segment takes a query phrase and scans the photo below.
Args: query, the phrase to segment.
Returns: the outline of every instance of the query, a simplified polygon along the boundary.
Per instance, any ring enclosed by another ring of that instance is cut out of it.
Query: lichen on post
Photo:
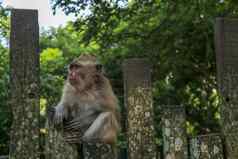
[[[108,145],[100,143],[92,144],[88,143],[87,145],[86,142],[83,146],[83,149],[84,159],[116,159],[116,157],[117,157],[112,148],[110,145]]]
[[[226,155],[227,159],[237,159],[238,157],[238,133],[229,133],[225,135],[226,143]]]
[[[188,157],[187,146],[186,127],[186,119],[185,110],[183,106],[163,106],[162,119],[162,125],[163,145],[163,154],[165,158],[166,159],[187,159]]]
[[[143,59],[129,59],[124,62],[123,67],[124,78],[125,96],[125,103],[127,111],[127,125],[128,147],[128,159],[156,159],[157,151],[156,153],[155,138],[155,134],[153,118],[153,104],[152,100],[151,79],[151,66],[149,65],[147,60]]]
[[[190,151],[191,159],[224,159],[223,148],[222,138],[221,138],[220,134],[210,134],[208,135],[202,135],[195,137],[191,138],[189,142],[190,146]]]
[[[40,96],[39,89],[40,80],[39,75],[40,68],[39,61],[39,35],[38,16],[38,12],[35,10],[29,10],[13,9],[11,12],[11,22],[10,45],[10,102],[13,116],[13,120],[11,130],[10,155],[10,159],[21,159],[25,158],[30,159],[40,159],[39,142],[39,111]]]
[[[77,151],[77,146],[74,144],[69,144],[66,142],[65,141],[63,137],[63,129],[62,127],[62,131],[58,130],[56,130],[53,126],[46,124],[46,129],[47,131],[45,135],[45,147],[44,151],[45,159],[82,159],[78,157],[80,156],[79,155]]]
[[[233,142],[238,140],[238,104],[237,106],[238,100],[238,62],[237,64],[238,56],[237,52],[238,46],[238,19],[218,18],[217,17],[215,27],[215,38],[216,54],[217,72],[217,76],[219,88],[221,99],[221,119],[222,131],[225,138],[226,157],[229,159],[234,159],[238,158],[238,142]]]

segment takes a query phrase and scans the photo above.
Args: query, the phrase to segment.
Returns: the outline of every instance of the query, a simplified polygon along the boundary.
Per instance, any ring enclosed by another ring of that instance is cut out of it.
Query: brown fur
[[[63,119],[74,119],[78,117],[83,116],[91,111],[97,111],[101,112],[98,117],[94,122],[90,124],[88,130],[86,130],[85,135],[83,139],[89,142],[96,137],[96,141],[111,144],[115,144],[116,140],[117,134],[120,128],[119,123],[118,101],[116,97],[113,92],[111,85],[108,79],[104,76],[102,72],[96,68],[98,62],[95,56],[89,55],[82,55],[70,64],[68,77],[66,83],[64,87],[63,94],[60,103],[56,106],[55,121],[57,123],[62,122]],[[86,118],[80,119],[83,122],[87,120],[87,116]]]

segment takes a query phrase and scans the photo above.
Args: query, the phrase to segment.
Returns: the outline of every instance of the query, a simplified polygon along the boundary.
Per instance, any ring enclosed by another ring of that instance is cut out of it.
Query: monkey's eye
[[[74,69],[78,69],[82,67],[81,65],[77,64],[70,64],[69,68],[70,70]]]
[[[96,70],[100,72],[102,71],[102,65],[101,64],[97,64],[96,66]]]

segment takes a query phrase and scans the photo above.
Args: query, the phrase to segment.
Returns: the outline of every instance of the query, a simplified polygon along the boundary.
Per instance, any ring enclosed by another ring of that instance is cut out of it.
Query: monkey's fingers
[[[69,133],[65,133],[63,134],[64,140],[68,143],[81,143],[82,141],[81,142],[82,133],[78,131],[74,131]]]
[[[65,125],[70,126],[77,125],[81,125],[82,120],[83,121],[81,117],[77,117],[77,118],[72,119],[74,120],[67,121],[66,120]]]
[[[81,126],[79,122],[70,122],[72,123],[68,123],[64,124],[64,130],[67,131],[76,130],[80,130]]]
[[[47,109],[47,113],[55,113],[55,107],[48,107]]]
[[[63,121],[63,115],[60,113],[56,113],[54,117],[54,125],[58,125],[62,123]]]
[[[64,132],[63,134],[63,137],[66,139],[68,139],[76,137],[80,137],[81,138],[82,137],[82,133],[79,131],[72,131],[68,132]]]
[[[81,115],[81,116],[74,119],[66,122],[65,125],[75,125],[80,124],[82,127],[91,125],[95,120],[97,118],[98,114],[94,114],[96,113],[92,114],[87,114],[87,116]]]
[[[53,124],[54,119],[55,109],[54,107],[51,107],[47,109],[47,116],[50,124]]]

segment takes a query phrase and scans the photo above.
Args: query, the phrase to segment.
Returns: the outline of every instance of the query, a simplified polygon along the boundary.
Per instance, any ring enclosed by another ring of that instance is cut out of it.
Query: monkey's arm
[[[68,114],[69,112],[68,111],[71,104],[72,106],[73,102],[73,95],[74,95],[70,89],[69,85],[66,83],[64,87],[62,96],[61,97],[60,102],[56,105],[58,106],[54,107],[54,115],[53,122],[56,126],[57,125],[63,122],[63,119],[67,119],[69,114]]]
[[[64,122],[64,130],[67,131],[72,131],[79,130],[79,129],[83,132],[85,132],[96,119],[97,117],[100,113],[99,111],[96,111],[92,109],[85,111],[80,113],[78,117],[77,117],[72,120]]]
[[[52,123],[55,127],[56,126],[60,124],[62,124],[64,119],[67,119],[68,115],[68,112],[65,105],[61,102],[60,102],[57,104],[58,105],[54,107],[50,107],[47,111],[48,115],[48,119],[51,125]]]
[[[54,120],[53,118],[54,122],[54,124],[57,124],[55,125],[62,123],[64,118],[67,118],[67,110],[65,108],[67,107],[63,104],[65,103],[60,102],[60,104],[59,102],[55,108]]]
[[[118,122],[120,118],[120,115],[117,108],[118,104],[116,103],[118,103],[117,99],[112,91],[108,91],[111,93],[107,94],[102,94],[99,103],[100,103],[97,107],[93,107],[96,108],[100,110],[100,114],[95,119],[90,126],[83,135],[82,140],[86,142],[100,142],[108,144],[114,144],[116,143],[117,133],[118,133],[120,129],[120,125]],[[87,120],[86,118],[82,118],[83,120]]]
[[[102,142],[108,144],[114,144],[116,141],[117,134],[118,128],[118,124],[116,119],[113,113],[111,112],[101,112],[95,120],[83,135],[82,140],[86,142]]]

